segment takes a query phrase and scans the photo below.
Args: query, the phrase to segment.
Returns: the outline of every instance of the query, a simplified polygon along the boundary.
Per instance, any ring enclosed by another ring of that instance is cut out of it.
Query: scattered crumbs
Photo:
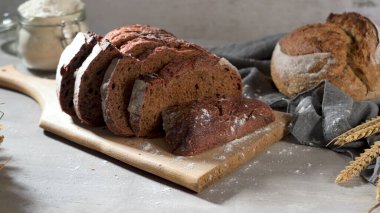
[[[177,156],[176,158],[175,156],[175,161],[182,161],[186,158],[183,156]]]
[[[155,155],[159,155],[160,153],[160,151],[159,150],[154,148],[152,145],[153,144],[148,143],[144,143],[140,145],[140,148],[144,151],[148,152]]]
[[[208,177],[208,179],[210,182],[213,178],[214,177],[210,174]]]
[[[232,144],[228,143],[230,144],[226,144],[224,147],[224,152],[227,153],[233,151],[233,147]]]
[[[195,165],[194,163],[188,163],[186,166],[187,169],[194,169]]]
[[[162,189],[162,192],[170,192],[172,189],[169,187],[164,187],[166,188]]]
[[[271,151],[267,150],[266,153],[267,154],[271,154]]]
[[[219,155],[221,156],[215,156],[214,159],[217,160],[224,160],[227,158],[223,155]]]
[[[309,168],[313,165],[311,163],[307,163],[308,168]]]
[[[298,170],[298,169],[293,172],[296,174],[300,174],[301,173],[300,170]]]
[[[253,165],[257,165],[259,162],[260,161],[257,160],[253,161]]]
[[[238,183],[238,180],[234,177],[230,178],[227,182],[227,185],[233,184],[234,183]]]
[[[320,173],[320,175],[324,175],[324,173]]]
[[[144,151],[148,151],[152,149],[152,145],[149,143],[145,143],[140,145],[143,147],[141,147]]]
[[[210,189],[209,192],[210,194],[211,192],[211,194],[215,192],[215,190],[214,189]]]
[[[243,172],[247,172],[252,168],[252,164],[249,164],[243,171]]]
[[[230,166],[226,163],[225,163],[222,165],[226,168],[228,168]]]

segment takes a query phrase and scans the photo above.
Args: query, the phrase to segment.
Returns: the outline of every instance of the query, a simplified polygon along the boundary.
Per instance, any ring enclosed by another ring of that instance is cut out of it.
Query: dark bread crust
[[[214,97],[241,97],[242,91],[242,84],[240,76],[236,68],[224,59],[221,59],[213,55],[208,54],[176,62],[170,63],[157,73],[141,76],[134,84],[131,97],[128,108],[130,115],[130,124],[136,136],[141,137],[149,136],[160,130],[161,124],[161,118],[160,113],[165,109],[170,106],[198,99]]]
[[[58,100],[62,110],[66,113],[72,116],[76,116],[73,103],[74,86],[75,78],[75,73],[76,69],[80,67],[83,62],[90,53],[93,47],[101,38],[93,32],[85,33],[79,32],[76,36],[71,44],[65,49],[61,55],[58,67],[56,72],[57,92]]]
[[[104,38],[109,40],[112,44],[118,47],[122,46],[125,42],[125,41],[129,41],[139,37],[141,36],[145,36],[154,35],[157,37],[174,37],[174,35],[162,29],[157,28],[149,26],[150,25],[143,25],[136,24],[132,25],[127,25],[113,30],[105,35]]]
[[[135,135],[129,125],[129,114],[127,110],[131,95],[134,82],[141,75],[158,72],[158,71],[167,64],[208,53],[197,46],[189,43],[184,43],[181,45],[177,45],[177,48],[172,48],[167,46],[163,46],[148,50],[145,50],[144,56],[140,59],[129,56],[125,56],[120,59],[114,59],[106,72],[101,89],[103,116],[108,128],[112,132],[117,135],[130,136]]]
[[[211,99],[197,100],[182,104],[169,107],[162,112],[163,126],[166,133],[166,141],[174,154],[186,156],[198,154],[235,139],[266,126],[274,121],[275,117],[271,108],[263,102],[254,99],[234,98],[221,99],[213,98]]]
[[[74,91],[74,106],[76,114],[82,123],[92,126],[100,126],[104,124],[101,107],[100,86],[103,80],[104,74],[106,69],[113,58],[117,57],[121,57],[120,53],[117,48],[112,45],[108,40],[104,40],[95,45],[90,55],[86,59],[76,73],[76,77]]]

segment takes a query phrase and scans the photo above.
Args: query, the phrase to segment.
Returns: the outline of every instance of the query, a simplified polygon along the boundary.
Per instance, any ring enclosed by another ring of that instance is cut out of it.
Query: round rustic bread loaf
[[[359,14],[351,12],[352,13],[334,14],[330,14],[325,24],[319,24],[307,25],[297,29],[284,37],[278,42],[272,55],[271,74],[274,82],[280,92],[290,97],[294,96],[314,86],[323,80],[328,80],[333,84],[357,100],[372,98],[375,94],[380,92],[380,50],[378,32],[378,26],[367,18]]]

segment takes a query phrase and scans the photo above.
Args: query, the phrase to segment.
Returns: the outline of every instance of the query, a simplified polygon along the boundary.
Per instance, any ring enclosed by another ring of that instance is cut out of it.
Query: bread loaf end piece
[[[145,75],[135,81],[132,92],[131,99],[129,103],[128,110],[130,114],[130,124],[136,136],[141,137],[152,135],[156,132],[161,130],[161,117],[160,113],[165,109],[170,106],[194,100],[211,97],[241,97],[242,91],[242,84],[240,76],[236,68],[226,60],[212,55],[197,57],[177,62],[171,63],[166,66],[158,73]]]
[[[211,99],[197,100],[182,104],[169,107],[162,112],[163,123],[163,127],[166,133],[166,141],[174,154],[186,156],[195,155],[231,141],[266,126],[276,119],[270,107],[264,103],[260,101],[252,99],[236,98],[228,98],[224,99],[212,98]]]
[[[61,55],[57,69],[56,73],[57,91],[58,100],[62,110],[66,113],[72,116],[76,116],[73,103],[74,86],[75,78],[75,72],[78,67],[80,67],[83,62],[90,53],[95,44],[100,40],[100,36],[99,36],[94,33],[88,33],[78,32],[73,40],[64,50]]]

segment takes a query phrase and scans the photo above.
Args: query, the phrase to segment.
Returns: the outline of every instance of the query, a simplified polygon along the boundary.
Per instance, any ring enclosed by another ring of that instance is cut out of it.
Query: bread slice
[[[102,116],[101,107],[100,86],[102,82],[104,75],[105,71],[112,59],[116,57],[121,56],[119,50],[111,44],[107,39],[95,45],[90,55],[86,59],[78,70],[76,74],[75,84],[74,91],[74,106],[76,114],[81,121],[85,124],[92,126],[99,126],[105,124]]]
[[[78,32],[71,44],[66,47],[61,55],[57,69],[56,73],[57,91],[58,100],[62,110],[66,113],[72,116],[76,116],[73,103],[74,86],[75,78],[75,72],[78,67],[80,67],[83,62],[90,53],[92,49],[100,38],[101,37],[93,33],[88,33]]]
[[[158,71],[167,64],[171,62],[178,61],[197,56],[201,54],[208,54],[207,52],[195,45],[188,43],[183,43],[182,47],[172,48],[164,46],[149,50],[145,50],[144,56],[140,55],[141,60],[135,57],[125,56],[120,59],[114,59],[106,72],[101,89],[103,116],[108,128],[112,132],[117,135],[130,136],[134,135],[129,123],[129,114],[127,110],[134,82],[139,76],[150,73],[154,73]]]
[[[170,106],[198,99],[210,97],[241,97],[242,91],[242,84],[240,76],[236,68],[223,58],[222,59],[210,54],[205,56],[196,57],[178,62],[174,62],[167,65],[158,73],[145,75],[135,81],[133,88],[131,97],[128,108],[130,115],[130,124],[135,135],[139,137],[149,136],[160,130],[161,124],[161,118],[160,113],[165,109]]]
[[[75,91],[77,92],[74,97],[74,106],[76,114],[81,121],[87,125],[96,126],[104,125],[104,120],[102,116],[100,89],[106,69],[112,60],[117,57],[121,57],[123,55],[136,55],[140,54],[146,50],[153,49],[158,46],[162,46],[177,39],[170,37],[161,38],[151,34],[145,36],[139,35],[140,36],[131,40],[124,40],[125,43],[119,49],[106,39],[105,39],[100,43],[96,45],[86,61],[88,63],[81,66],[76,76],[82,78],[75,80]]]
[[[163,126],[166,133],[166,141],[174,154],[188,156],[197,154],[233,140],[266,126],[274,121],[275,117],[271,108],[266,104],[260,101],[254,99],[236,98],[229,98],[223,99],[214,98],[210,99],[196,100],[190,102],[172,106],[162,112]]]

